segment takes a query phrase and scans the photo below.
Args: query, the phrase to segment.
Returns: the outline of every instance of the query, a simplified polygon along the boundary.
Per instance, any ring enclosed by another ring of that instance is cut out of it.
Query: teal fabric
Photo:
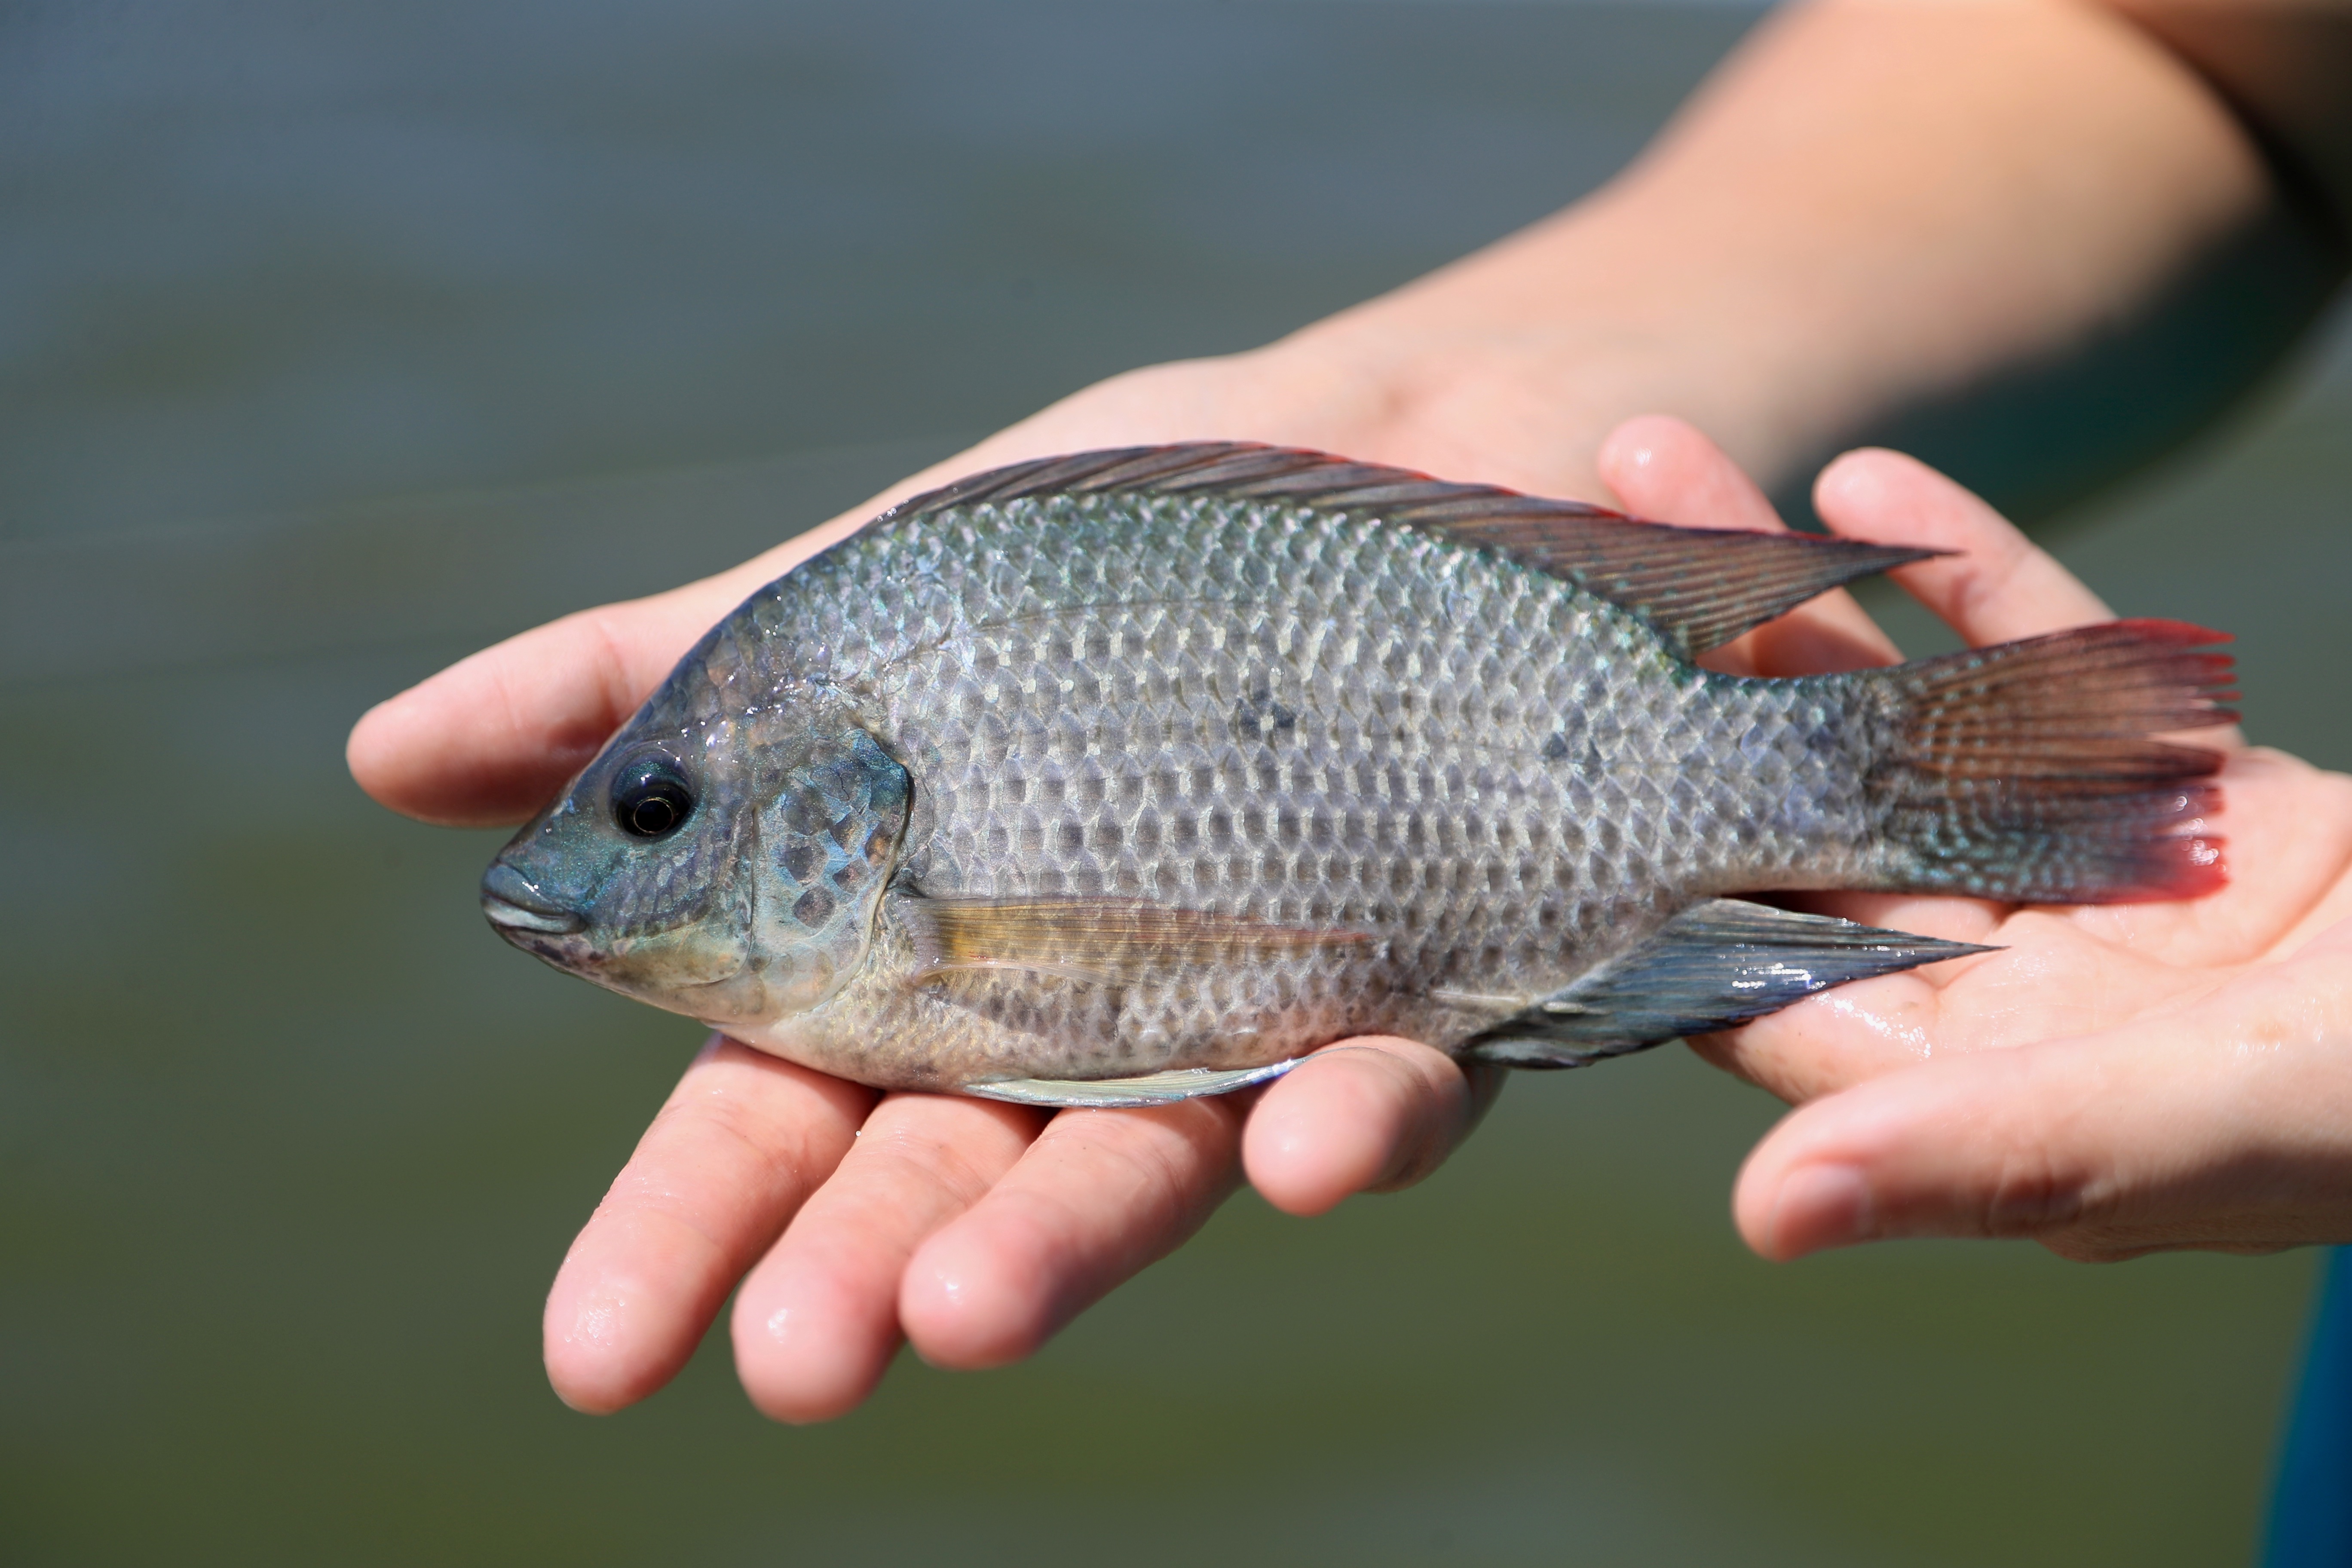
[[[2305,1368],[2289,1427],[2272,1505],[2263,1568],[2352,1568],[2352,1247],[2330,1250],[2324,1267]]]

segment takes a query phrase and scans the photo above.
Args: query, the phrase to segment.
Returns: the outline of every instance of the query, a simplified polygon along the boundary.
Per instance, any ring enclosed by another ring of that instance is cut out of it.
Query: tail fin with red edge
[[[1916,662],[1864,676],[1883,707],[1866,787],[1877,824],[1879,888],[2042,902],[2123,902],[2196,897],[2225,884],[2218,837],[2202,830],[2202,819],[2218,811],[2220,752],[2156,739],[2161,733],[2234,722],[2231,658],[2209,648],[2225,635],[2177,621],[2121,620]]]

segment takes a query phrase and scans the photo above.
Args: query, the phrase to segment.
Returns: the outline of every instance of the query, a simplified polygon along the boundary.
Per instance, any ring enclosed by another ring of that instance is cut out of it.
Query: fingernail
[[[1769,1233],[1775,1255],[1786,1260],[1825,1248],[1854,1244],[1871,1237],[1873,1220],[1870,1188],[1861,1172],[1847,1164],[1818,1164],[1802,1167],[1785,1179],[1775,1199]]]

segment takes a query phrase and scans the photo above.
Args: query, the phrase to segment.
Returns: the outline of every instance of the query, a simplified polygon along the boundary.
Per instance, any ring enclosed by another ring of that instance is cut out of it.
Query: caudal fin
[[[1885,888],[2050,902],[2115,902],[2190,898],[2224,885],[2220,837],[2202,830],[2201,819],[2219,809],[2219,752],[2155,740],[2157,734],[2234,721],[2231,658],[2209,648],[2227,637],[2184,622],[2122,620],[1917,662],[1871,676],[1891,705],[1889,731],[1876,748],[1867,784],[1877,815]]]

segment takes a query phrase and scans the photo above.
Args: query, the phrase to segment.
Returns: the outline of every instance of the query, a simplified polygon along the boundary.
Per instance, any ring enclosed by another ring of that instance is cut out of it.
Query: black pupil
[[[613,798],[616,822],[626,833],[644,838],[660,837],[677,829],[693,809],[694,796],[674,765],[665,758],[646,760],[625,769],[615,778]]]

